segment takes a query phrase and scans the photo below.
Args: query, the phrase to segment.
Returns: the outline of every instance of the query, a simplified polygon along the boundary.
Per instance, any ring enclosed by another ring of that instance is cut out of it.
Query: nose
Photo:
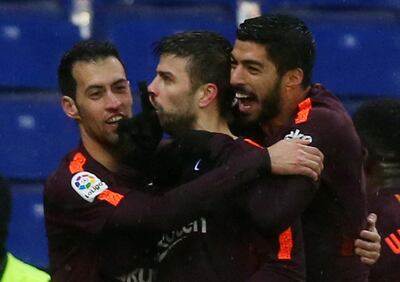
[[[122,104],[122,102],[118,95],[114,93],[111,90],[107,92],[106,99],[106,108],[111,109],[118,109]]]
[[[244,84],[244,81],[243,74],[242,70],[240,66],[236,66],[235,68],[231,68],[231,71],[230,82],[232,86],[235,86]]]
[[[158,96],[156,89],[156,77],[155,77],[150,84],[149,83],[147,90],[148,88],[148,92],[150,92],[152,96]]]

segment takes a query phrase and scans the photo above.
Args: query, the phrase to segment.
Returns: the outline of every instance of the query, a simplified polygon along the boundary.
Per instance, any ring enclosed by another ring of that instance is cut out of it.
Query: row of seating
[[[398,94],[400,55],[399,37],[400,31],[399,10],[337,10],[333,9],[323,10],[304,8],[310,5],[315,8],[324,5],[358,6],[371,7],[378,4],[395,6],[400,1],[354,0],[339,1],[330,0],[284,1],[266,0],[261,3],[272,11],[283,11],[300,15],[310,26],[316,37],[318,54],[315,79],[330,84],[339,95],[374,95],[378,94],[393,95]],[[160,0],[132,1],[115,0],[111,1],[97,0],[94,6],[93,38],[110,39],[118,46],[127,65],[130,79],[135,81],[152,78],[156,61],[151,52],[151,44],[162,36],[180,31],[205,29],[220,32],[233,41],[236,23],[236,14],[230,3],[237,1],[215,0],[205,0],[201,1],[183,0],[164,1]],[[79,28],[70,22],[68,12],[62,9],[63,5],[42,5],[4,4],[0,3],[0,64],[7,67],[0,70],[0,89],[57,90],[56,69],[62,53],[80,39]]]

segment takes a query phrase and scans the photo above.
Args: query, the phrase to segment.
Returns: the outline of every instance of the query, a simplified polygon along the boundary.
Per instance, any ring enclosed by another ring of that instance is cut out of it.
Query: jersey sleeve
[[[263,232],[270,233],[280,232],[287,228],[292,222],[300,217],[302,213],[313,198],[318,187],[318,183],[307,177],[303,176],[269,176],[271,177],[261,179],[254,183],[252,189],[244,193],[243,200],[240,204],[245,212],[253,222],[257,228]]]
[[[260,153],[260,150],[253,150],[241,156],[232,156],[236,161],[220,166],[192,181],[181,185],[167,192],[158,195],[144,193],[134,190],[128,193],[120,203],[114,213],[108,222],[109,226],[115,228],[130,228],[134,230],[150,231],[166,231],[181,226],[196,217],[213,209],[218,206],[218,202],[228,196],[241,191],[249,187],[247,184],[263,175],[267,174],[268,161],[266,152]]]
[[[309,121],[295,125],[295,128],[312,137],[312,141],[311,145],[315,146],[321,150],[325,157],[325,167],[321,177],[321,184],[333,198],[331,202],[335,203],[336,208],[331,212],[336,213],[335,218],[340,220],[339,225],[344,235],[357,238],[361,229],[364,228],[365,220],[367,215],[366,206],[366,197],[362,164],[362,153],[360,141],[349,116],[343,112],[324,109],[320,109],[311,113]]]

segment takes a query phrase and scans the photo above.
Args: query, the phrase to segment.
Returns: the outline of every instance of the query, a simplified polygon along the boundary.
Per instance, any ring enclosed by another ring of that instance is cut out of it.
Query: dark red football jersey
[[[249,189],[233,197],[229,197],[211,212],[206,213],[189,223],[176,229],[164,233],[158,244],[158,258],[159,262],[158,281],[211,281],[304,281],[305,271],[301,224],[300,215],[305,205],[297,205],[299,209],[296,214],[286,211],[286,206],[277,204],[290,193],[303,195],[309,192],[310,198],[315,193],[313,180],[303,177],[275,177],[270,175],[255,180],[249,185]],[[214,168],[215,164],[200,156],[185,156],[181,161],[179,174],[174,175],[174,183],[170,183],[170,189],[182,182],[186,182],[198,177]],[[235,148],[230,154],[234,154],[238,151],[243,153],[255,147],[242,140],[237,140]],[[300,184],[294,188],[287,190],[287,183]],[[163,150],[175,152],[174,143]],[[173,154],[164,153],[170,161]],[[169,182],[171,179],[157,177],[158,181],[164,179]]]
[[[353,253],[354,247],[354,239],[358,238],[361,230],[366,227],[366,200],[364,180],[362,165],[362,152],[360,142],[350,117],[339,100],[321,85],[316,83],[310,90],[307,98],[298,105],[298,111],[289,125],[280,133],[273,136],[266,136],[264,145],[268,146],[283,138],[290,139],[303,139],[312,140],[311,145],[320,149],[325,156],[324,165],[324,170],[321,175],[319,188],[314,198],[304,213],[302,218],[306,253],[307,275],[307,280],[312,282],[323,281],[367,281],[368,271],[367,267],[360,262],[360,258]]]
[[[255,151],[247,155],[236,156],[241,160],[234,166],[221,166],[191,182],[183,184],[170,191],[154,193],[151,185],[144,185],[141,177],[133,173],[131,177],[110,172],[90,156],[82,145],[65,157],[58,168],[47,180],[44,193],[44,200],[46,227],[49,245],[50,269],[53,281],[119,281],[132,281],[138,280],[153,281],[154,275],[153,267],[155,242],[160,236],[160,232],[176,228],[190,222],[199,215],[211,209],[228,195],[245,190],[245,184],[261,175],[265,175],[269,170],[268,154]],[[231,140],[231,138],[223,135],[215,135],[212,140]],[[216,153],[223,155],[223,150]]]

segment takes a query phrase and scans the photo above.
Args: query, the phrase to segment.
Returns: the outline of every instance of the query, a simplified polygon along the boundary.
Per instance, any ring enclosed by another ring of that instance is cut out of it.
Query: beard
[[[281,107],[281,94],[280,96],[281,79],[279,79],[275,84],[273,88],[269,93],[268,98],[266,98],[261,101],[262,109],[257,119],[256,119],[258,123],[262,123],[267,122],[274,118],[280,113]]]
[[[243,113],[239,110],[238,106],[234,104],[233,111],[234,120],[232,124],[234,128],[240,132],[255,131],[259,131],[259,125],[269,121],[276,117],[281,111],[281,97],[280,93],[281,83],[281,79],[278,79],[275,83],[272,89],[268,91],[267,95],[265,95],[263,99],[258,102],[261,104],[261,110],[252,117],[252,118],[248,115]]]
[[[158,110],[159,114],[159,117],[161,125],[165,132],[166,132],[172,136],[176,136],[180,135],[184,132],[193,128],[193,125],[196,119],[194,114],[188,112],[182,113],[167,113],[161,109]]]

